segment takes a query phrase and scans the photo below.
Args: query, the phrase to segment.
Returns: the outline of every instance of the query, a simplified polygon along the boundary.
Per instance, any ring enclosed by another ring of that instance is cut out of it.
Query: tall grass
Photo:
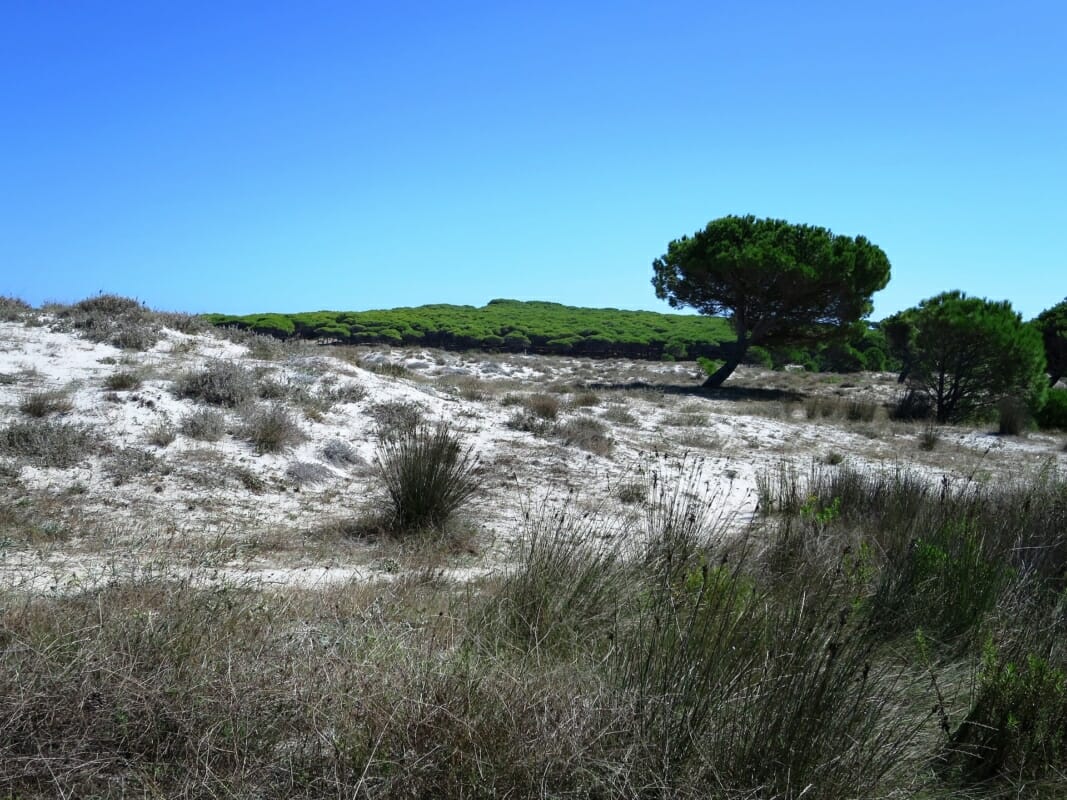
[[[442,530],[459,509],[478,491],[480,483],[476,473],[478,462],[471,448],[464,449],[459,440],[444,423],[431,427],[420,423],[409,429],[396,431],[381,441],[377,462],[378,473],[390,501],[389,522],[394,530],[408,532],[426,529]]]
[[[795,508],[771,491],[760,527],[726,536],[713,499],[661,460],[644,466],[646,511],[615,519],[566,498],[531,509],[507,570],[465,586],[410,579],[316,590],[265,591],[203,575],[117,575],[114,585],[70,597],[28,597],[0,587],[0,788],[13,797],[76,796],[235,797],[333,797],[826,798],[1064,796],[1066,617],[1063,550],[1064,482],[1051,471],[1018,486],[943,485],[903,471],[864,475],[843,467],[782,474],[781,487],[800,499]],[[980,608],[966,635],[942,627],[922,605]],[[423,445],[437,437],[454,465],[469,454],[446,429],[424,429]],[[897,606],[877,598],[887,579],[911,575]],[[968,582],[992,587],[993,604],[954,592]],[[982,578],[981,564],[995,565],[996,583]]]

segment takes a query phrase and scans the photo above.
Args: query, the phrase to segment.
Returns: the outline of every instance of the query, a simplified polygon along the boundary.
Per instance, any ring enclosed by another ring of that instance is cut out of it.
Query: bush
[[[161,422],[147,432],[147,441],[152,444],[158,447],[164,448],[170,445],[176,439],[177,433],[174,427],[167,422]]]
[[[36,418],[42,418],[54,413],[66,413],[73,409],[73,404],[68,394],[62,391],[48,390],[31,393],[23,397],[19,405],[20,411],[28,416]]]
[[[256,396],[256,384],[253,374],[238,364],[226,361],[214,361],[201,370],[187,373],[178,380],[175,391],[178,397],[196,399],[210,404],[228,407],[235,407],[243,404]]]
[[[933,404],[925,394],[911,390],[907,390],[898,396],[890,407],[889,413],[890,419],[897,421],[913,421],[930,419],[933,415]]]
[[[554,421],[558,416],[560,408],[560,403],[557,398],[549,394],[545,394],[541,393],[528,396],[524,399],[523,404],[528,411],[538,418],[545,420]]]
[[[124,349],[147,350],[160,339],[156,316],[139,301],[111,294],[102,294],[81,301],[59,312],[58,317],[79,332],[84,337],[96,342],[106,342]]]
[[[377,470],[391,503],[390,523],[394,530],[404,532],[432,529],[442,530],[453,516],[478,490],[480,482],[476,474],[478,463],[470,448],[464,449],[459,440],[446,425],[440,424],[432,428],[420,423],[408,431],[382,439],[377,458]]]
[[[0,321],[17,321],[25,318],[33,309],[31,305],[19,298],[6,295],[0,295]]]
[[[77,465],[92,453],[97,443],[96,435],[87,427],[41,420],[29,422],[17,422],[0,429],[0,454],[25,459],[28,463],[41,467],[67,468]]]
[[[206,409],[201,409],[190,414],[183,418],[180,424],[180,432],[184,435],[197,440],[211,442],[220,440],[226,432],[226,419],[224,415],[216,410]]]
[[[327,467],[311,462],[298,462],[291,462],[286,469],[285,476],[297,486],[315,485],[333,479],[335,475]]]
[[[613,441],[608,433],[608,427],[595,418],[587,416],[578,416],[558,426],[556,433],[567,445],[575,446],[601,456],[605,456],[609,454],[613,446]]]
[[[256,408],[246,412],[242,429],[242,436],[253,445],[258,453],[279,453],[298,445],[308,438],[289,412],[283,406],[271,406],[267,408]]]
[[[141,378],[138,373],[130,371],[119,371],[106,377],[104,383],[105,388],[112,391],[120,391],[136,389],[141,385]]]
[[[322,457],[334,466],[342,468],[366,463],[355,449],[350,444],[339,439],[334,439],[326,443],[321,450]]]
[[[1018,660],[1009,660],[989,641],[986,645],[973,702],[965,720],[953,733],[943,756],[949,764],[955,765],[971,780],[983,780],[1005,773],[1015,779],[1038,779],[1055,772],[1055,765],[1067,763],[1067,672],[1048,663],[1044,656],[1028,653]]]
[[[1052,429],[1067,430],[1067,390],[1061,389],[1052,389],[1048,391],[1043,405],[1036,415],[1036,420],[1041,429]]]

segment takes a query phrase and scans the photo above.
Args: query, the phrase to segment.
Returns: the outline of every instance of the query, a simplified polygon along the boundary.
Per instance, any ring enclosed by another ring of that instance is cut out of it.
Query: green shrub
[[[420,423],[411,428],[382,439],[377,456],[377,471],[390,500],[390,525],[397,532],[411,532],[428,529],[442,530],[453,516],[479,489],[480,481],[477,475],[478,463],[470,448],[464,449],[459,440],[444,423],[433,427]]]
[[[1061,668],[1051,665],[1044,657],[1030,653],[1012,661],[1000,653],[990,639],[986,646],[972,705],[964,721],[954,732],[943,756],[948,763],[958,767],[968,779],[981,781],[1000,774],[1016,779],[1037,779],[1057,772],[1057,765],[1067,764],[1067,673]]]
[[[1011,575],[1011,569],[995,554],[989,553],[985,540],[977,531],[973,523],[947,522],[930,534],[913,540],[908,547],[892,553],[880,574],[877,587],[870,605],[870,615],[875,624],[897,630],[924,629],[946,640],[972,632],[992,609]]]
[[[1041,429],[1052,429],[1067,430],[1067,389],[1050,389],[1047,393],[1044,404],[1036,414],[1036,420]]]
[[[768,349],[761,346],[756,345],[748,348],[746,355],[745,362],[751,364],[761,366],[767,369],[774,369],[774,364],[773,357]]]

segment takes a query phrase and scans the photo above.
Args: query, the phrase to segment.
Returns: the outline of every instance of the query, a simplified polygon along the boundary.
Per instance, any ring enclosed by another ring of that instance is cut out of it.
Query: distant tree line
[[[441,304],[373,311],[349,312],[324,311],[292,314],[258,314],[242,316],[215,314],[206,316],[215,325],[236,327],[279,338],[297,338],[336,343],[406,345],[453,349],[647,359],[690,359],[721,356],[721,344],[735,338],[726,320],[720,318],[641,311],[580,308],[554,303],[497,299],[482,307]]]

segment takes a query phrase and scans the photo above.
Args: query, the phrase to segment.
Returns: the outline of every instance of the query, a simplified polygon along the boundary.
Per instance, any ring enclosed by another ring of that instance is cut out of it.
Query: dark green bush
[[[1027,652],[1017,659],[1008,659],[990,640],[986,646],[972,705],[964,721],[953,733],[943,757],[950,765],[955,765],[971,780],[984,780],[1001,774],[1013,779],[1038,779],[1057,772],[1057,765],[1067,764],[1067,672],[1061,667],[1051,665],[1045,657]]]
[[[444,423],[432,427],[419,423],[414,427],[383,439],[378,450],[377,469],[390,501],[389,524],[395,531],[404,533],[430,529],[443,530],[451,518],[479,489],[480,481],[477,475],[478,462],[470,448],[464,449],[459,440]]]
[[[1036,420],[1041,429],[1052,429],[1067,430],[1067,389],[1050,389],[1047,393],[1044,404],[1036,414]]]

